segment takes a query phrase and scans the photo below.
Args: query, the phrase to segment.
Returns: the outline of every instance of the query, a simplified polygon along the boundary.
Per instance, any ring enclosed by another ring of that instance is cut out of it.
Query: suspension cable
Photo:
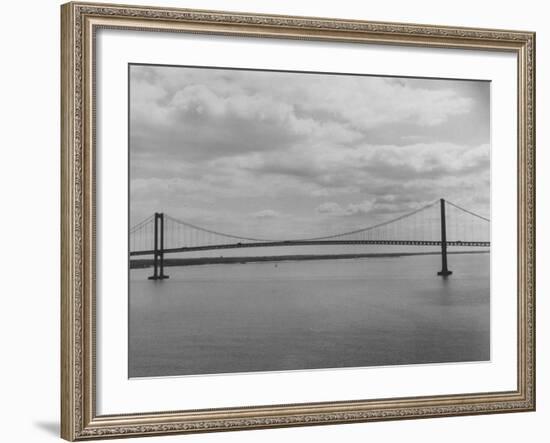
[[[466,209],[459,206],[447,200],[445,202],[458,209],[471,215],[481,219],[485,221],[490,222],[490,219],[482,216]]]

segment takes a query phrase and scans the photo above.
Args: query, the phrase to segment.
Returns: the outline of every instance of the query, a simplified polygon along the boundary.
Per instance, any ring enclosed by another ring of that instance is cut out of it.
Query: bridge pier
[[[164,274],[164,213],[155,213],[154,222],[154,270],[153,275],[148,277],[149,280],[160,280],[167,279],[170,277]]]
[[[442,266],[442,270],[437,273],[440,277],[441,276],[445,277],[453,273],[448,269],[447,260],[447,250],[446,227],[445,200],[444,199],[440,199],[440,209],[441,231],[441,250]]]

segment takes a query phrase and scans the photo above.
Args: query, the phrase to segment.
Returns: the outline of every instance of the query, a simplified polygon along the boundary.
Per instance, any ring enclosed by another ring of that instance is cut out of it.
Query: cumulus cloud
[[[445,197],[487,214],[489,197],[489,88],[487,82],[305,74],[213,69],[142,66],[133,65],[130,72],[130,166],[131,218],[138,220],[161,208],[217,230],[232,222],[236,230],[258,230],[254,235],[262,235],[262,220],[277,219],[277,229],[290,231],[312,229],[322,230],[327,220],[352,223],[355,215],[365,221],[410,210],[437,198]]]
[[[317,212],[321,213],[322,214],[339,214],[343,212],[343,210],[341,206],[337,203],[333,202],[327,202],[323,203],[317,207]]]
[[[321,214],[326,214],[332,216],[352,216],[360,214],[367,214],[374,209],[374,202],[370,201],[365,201],[357,203],[351,203],[343,207],[339,204],[334,202],[327,202],[323,203],[316,208],[317,212]]]
[[[134,75],[131,90],[131,116],[133,148],[137,151],[156,149],[180,158],[215,158],[221,155],[236,155],[240,153],[280,150],[302,142],[309,144],[322,140],[329,143],[349,145],[369,137],[381,126],[406,124],[415,128],[434,128],[454,117],[467,114],[473,107],[473,98],[460,95],[453,87],[447,88],[421,83],[419,88],[412,79],[402,83],[379,77],[338,76],[322,75],[209,70],[182,68],[133,67],[131,72],[145,70],[146,74]],[[394,129],[383,133],[394,134],[394,143],[404,136]]]

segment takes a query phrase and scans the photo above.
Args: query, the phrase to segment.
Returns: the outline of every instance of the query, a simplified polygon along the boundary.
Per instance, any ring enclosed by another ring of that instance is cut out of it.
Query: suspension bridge
[[[239,236],[204,228],[170,216],[163,213],[156,213],[132,227],[129,233],[130,257],[141,256],[153,256],[153,275],[148,277],[154,281],[169,278],[164,272],[165,262],[165,254],[171,254],[198,251],[266,247],[283,247],[333,245],[381,245],[432,246],[439,247],[441,251],[441,269],[437,274],[445,277],[453,273],[448,268],[447,247],[490,247],[490,219],[444,199],[440,199],[405,214],[380,223],[359,229],[325,236],[307,237],[292,239],[274,239]]]

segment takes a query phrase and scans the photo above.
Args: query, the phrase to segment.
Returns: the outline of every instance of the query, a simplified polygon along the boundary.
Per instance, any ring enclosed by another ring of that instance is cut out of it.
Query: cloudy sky
[[[490,86],[489,82],[359,76],[131,65],[130,74],[130,226],[158,210],[203,227],[238,235],[284,238],[329,234],[362,227],[400,215],[442,197],[483,215],[489,216],[490,162]]]

